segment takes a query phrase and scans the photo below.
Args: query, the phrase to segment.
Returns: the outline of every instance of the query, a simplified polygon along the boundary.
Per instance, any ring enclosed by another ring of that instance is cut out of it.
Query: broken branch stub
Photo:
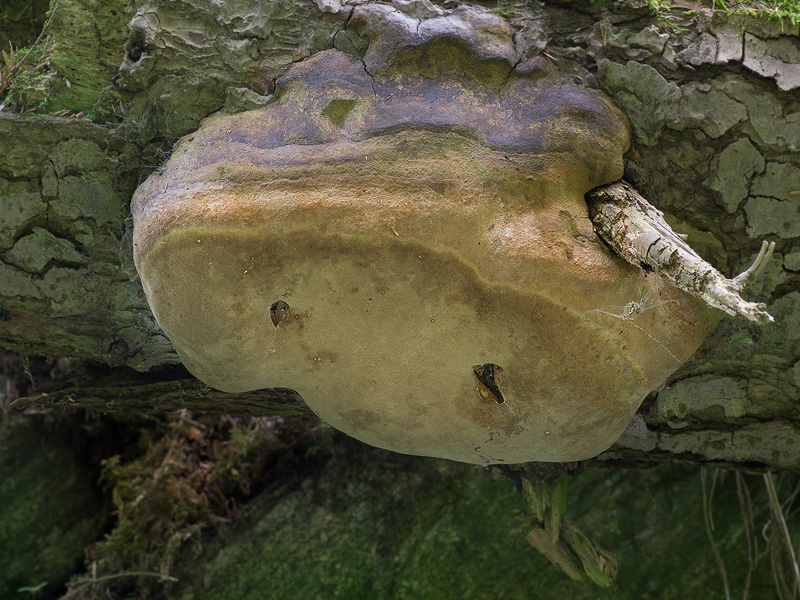
[[[773,318],[765,311],[766,304],[745,301],[740,294],[763,268],[773,253],[775,243],[763,242],[760,252],[751,266],[738,276],[728,279],[693,251],[663,219],[663,213],[650,204],[629,184],[621,181],[594,189],[586,195],[591,219],[600,237],[620,256],[635,266],[652,269],[674,286],[733,316],[739,316],[761,324],[772,322]]]
[[[561,478],[555,482],[546,481],[534,484],[526,478],[522,478],[522,496],[533,522],[533,527],[526,537],[527,542],[573,579],[581,582],[586,576],[599,586],[607,587],[613,582],[618,570],[617,563],[613,555],[588,538],[568,519],[563,515],[566,511],[566,478]]]

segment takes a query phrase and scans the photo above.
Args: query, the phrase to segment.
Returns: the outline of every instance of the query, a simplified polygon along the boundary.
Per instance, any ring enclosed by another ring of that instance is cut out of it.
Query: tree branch
[[[296,391],[286,388],[274,388],[236,394],[224,393],[209,387],[195,379],[183,379],[164,381],[143,381],[131,378],[110,383],[94,380],[85,385],[80,385],[20,398],[12,403],[12,407],[22,410],[29,409],[41,410],[54,409],[65,412],[83,409],[98,413],[142,413],[159,414],[188,407],[193,411],[220,414],[232,414],[256,416],[308,417],[313,415]]]
[[[711,306],[734,316],[739,316],[761,324],[775,321],[765,310],[765,304],[745,301],[740,295],[746,286],[761,271],[772,254],[775,244],[764,241],[758,256],[749,269],[732,279],[727,279],[716,269],[697,255],[663,219],[663,213],[650,204],[632,187],[623,181],[593,189],[586,195],[590,216],[599,235],[618,255],[637,267],[654,270],[671,284],[699,298]]]

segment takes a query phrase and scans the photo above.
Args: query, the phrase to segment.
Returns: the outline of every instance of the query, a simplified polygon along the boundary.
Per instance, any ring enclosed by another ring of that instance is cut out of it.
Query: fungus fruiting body
[[[596,455],[616,440],[645,396],[692,354],[706,329],[696,301],[612,256],[594,234],[583,196],[589,189],[621,178],[629,134],[626,119],[601,93],[569,82],[537,58],[517,66],[509,28],[502,19],[471,9],[419,23],[374,6],[360,8],[352,21],[371,42],[363,60],[332,49],[295,65],[279,82],[275,101],[260,110],[209,117],[195,133],[180,142],[167,165],[138,188],[134,201],[135,259],[152,310],[188,369],[207,384],[230,393],[277,386],[295,389],[322,419],[362,441],[395,451],[479,463],[579,460]]]

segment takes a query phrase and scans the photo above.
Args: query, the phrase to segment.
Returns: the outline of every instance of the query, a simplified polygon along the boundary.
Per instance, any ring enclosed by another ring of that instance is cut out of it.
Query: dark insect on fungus
[[[495,373],[499,376],[503,369],[492,363],[486,364],[473,366],[473,370],[479,382],[479,393],[493,400],[498,404],[503,404],[505,401],[495,379]]]
[[[289,305],[283,301],[278,301],[270,305],[269,309],[271,321],[276,328],[282,323],[288,320],[289,314]]]

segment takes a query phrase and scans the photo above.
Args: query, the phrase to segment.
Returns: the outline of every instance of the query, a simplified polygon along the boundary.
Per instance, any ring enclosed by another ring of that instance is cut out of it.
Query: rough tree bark
[[[338,0],[215,3],[207,0],[185,2],[61,0],[50,31],[0,105],[0,314],[0,345],[22,354],[65,357],[113,368],[114,383],[84,374],[22,402],[18,406],[85,406],[97,411],[158,411],[179,407],[222,412],[297,415],[306,411],[295,394],[273,391],[236,396],[214,392],[187,377],[147,307],[131,261],[129,203],[134,189],[168,154],[173,143],[211,112],[259,106],[268,101],[276,79],[293,63],[332,46],[359,55],[369,43],[347,25],[352,6]],[[774,259],[754,285],[751,300],[764,303],[776,322],[760,325],[725,316],[693,358],[649,397],[619,442],[592,462],[649,463],[675,461],[736,466],[747,470],[800,468],[800,413],[795,405],[800,393],[800,106],[797,96],[798,26],[777,22],[741,21],[701,7],[672,9],[669,23],[654,17],[645,6],[558,1],[538,5],[513,1],[494,8],[513,25],[519,60],[541,55],[582,83],[603,88],[628,115],[634,127],[635,143],[627,158],[626,176],[707,261],[731,278],[751,264],[763,238],[775,244]],[[433,13],[425,3],[397,2],[396,8],[423,19]],[[617,315],[623,307],[596,307]]]

